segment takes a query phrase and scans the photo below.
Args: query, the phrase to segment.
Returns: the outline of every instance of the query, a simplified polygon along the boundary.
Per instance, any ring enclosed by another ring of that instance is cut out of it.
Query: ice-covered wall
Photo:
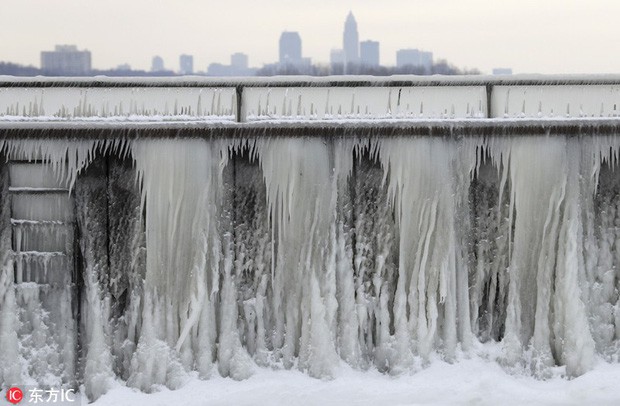
[[[598,358],[616,363],[620,355],[620,235],[616,225],[620,218],[620,175],[617,168],[620,143],[617,136],[441,138],[421,137],[368,137],[361,135],[345,138],[146,139],[129,141],[10,140],[3,143],[1,203],[0,348],[0,385],[28,382],[55,385],[84,384],[85,394],[94,400],[117,381],[147,391],[181,386],[193,370],[205,379],[216,374],[244,380],[257,368],[296,368],[318,378],[330,378],[340,363],[395,374],[418,370],[437,356],[452,362],[459,350],[471,352],[477,341],[499,341],[503,349],[495,360],[509,370],[545,378],[558,365],[571,377],[586,372]],[[47,231],[54,244],[41,236],[42,228],[69,224],[75,226],[74,263],[48,269],[72,277],[66,289],[41,281],[17,278],[16,265],[22,250],[57,251],[69,240],[61,228]],[[31,198],[17,208],[15,200],[52,188],[54,205]],[[42,166],[24,167],[29,160]]]

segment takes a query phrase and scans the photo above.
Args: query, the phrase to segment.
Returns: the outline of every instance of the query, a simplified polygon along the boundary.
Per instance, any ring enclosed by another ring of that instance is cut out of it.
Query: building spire
[[[352,11],[350,11],[346,19],[345,24],[343,35],[343,48],[345,56],[345,65],[353,63],[354,64],[359,62],[359,39],[356,20],[353,15]]]

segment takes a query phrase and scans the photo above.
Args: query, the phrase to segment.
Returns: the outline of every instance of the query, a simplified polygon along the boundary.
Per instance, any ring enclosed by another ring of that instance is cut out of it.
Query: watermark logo
[[[73,406],[81,404],[79,394],[73,389],[62,389],[51,388],[45,389],[34,387],[24,388],[24,390],[18,387],[12,387],[6,391],[6,400],[13,405],[31,405],[29,404],[40,405]],[[0,404],[3,404],[1,398],[0,399]]]
[[[22,390],[16,387],[12,387],[7,391],[6,398],[10,403],[14,404],[18,404],[23,398],[23,394]]]

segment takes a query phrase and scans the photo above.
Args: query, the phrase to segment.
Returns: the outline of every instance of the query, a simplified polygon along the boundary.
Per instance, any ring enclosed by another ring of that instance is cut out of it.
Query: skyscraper
[[[360,43],[360,60],[361,64],[368,66],[380,66],[380,55],[379,48],[380,50],[379,41],[374,41],[368,40]]]
[[[189,75],[193,74],[193,56],[184,54],[180,56],[180,73],[184,75]]]
[[[359,38],[357,28],[357,23],[351,11],[346,18],[345,25],[343,35],[343,48],[347,64],[355,63],[359,63]]]
[[[330,63],[332,66],[335,65],[343,65],[345,62],[345,55],[343,50],[341,49],[332,49],[330,53]]]
[[[152,58],[152,62],[151,71],[154,72],[160,72],[165,70],[163,58],[159,56],[155,56]]]
[[[294,65],[299,65],[302,61],[302,47],[301,38],[298,32],[286,32],[286,31],[281,34],[279,42],[279,63],[285,65],[289,64]]]
[[[344,50],[340,49],[332,49],[330,53],[330,74],[335,75],[340,74],[340,75],[345,73],[345,57]]]
[[[402,49],[397,51],[396,57],[397,61],[397,67],[401,67],[410,66],[419,67],[423,68],[428,71],[432,68],[433,60],[433,56],[432,52],[427,52],[416,49]]]
[[[231,55],[231,67],[237,70],[247,70],[249,66],[249,60],[248,55],[243,53],[238,52]]]
[[[56,45],[54,51],[45,51],[41,52],[41,68],[45,74],[56,75],[64,75],[73,76],[90,74],[91,70],[91,52],[86,50],[80,52],[75,45]]]

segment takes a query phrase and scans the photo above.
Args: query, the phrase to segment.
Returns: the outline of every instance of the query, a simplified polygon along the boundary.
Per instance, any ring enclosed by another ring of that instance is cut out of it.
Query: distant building
[[[131,71],[131,66],[129,64],[125,63],[125,64],[118,65],[115,70],[120,71]]]
[[[345,55],[344,50],[340,49],[332,49],[330,53],[330,63],[332,66],[337,65],[343,65],[345,62]]]
[[[286,32],[286,31],[281,34],[279,41],[279,63],[284,65],[288,64],[297,65],[302,62],[302,45],[301,38],[298,32]]]
[[[375,41],[368,40],[360,43],[360,61],[362,65],[371,66],[380,66],[380,47],[379,42]]]
[[[89,50],[79,51],[75,45],[56,45],[54,51],[45,51],[41,52],[41,67],[44,74],[73,76],[88,75],[91,73],[91,54]]]
[[[193,66],[193,56],[191,55],[182,54],[179,59],[180,71],[181,75],[190,75],[194,73]],[[162,69],[160,70],[163,70],[163,60],[162,63]]]
[[[352,12],[349,12],[345,22],[344,30],[343,35],[343,48],[345,56],[345,60],[347,64],[355,63],[359,63],[359,37],[357,28],[357,24]]]
[[[163,59],[159,56],[154,56],[152,59],[151,72],[158,72],[165,71],[164,63]]]
[[[233,76],[255,76],[257,69],[249,67],[249,59],[247,54],[238,52],[231,55],[231,65],[226,65],[218,63],[213,63],[209,65],[207,72],[207,76],[224,76],[228,77]]]
[[[335,75],[345,74],[345,54],[343,49],[332,49],[330,52],[330,74]]]
[[[416,49],[402,49],[397,51],[396,57],[397,61],[397,67],[413,66],[417,67],[421,67],[429,71],[431,70],[433,63],[433,56],[432,52],[427,52]]]
[[[211,63],[208,67],[207,71],[207,75],[210,76],[235,76],[232,74],[232,70],[230,65],[226,65],[219,63]]]
[[[231,55],[231,67],[238,70],[244,70],[248,69],[249,65],[249,59],[247,54],[242,53],[238,52]]]
[[[495,68],[492,70],[492,74],[495,75],[512,75],[512,69],[510,68]]]

